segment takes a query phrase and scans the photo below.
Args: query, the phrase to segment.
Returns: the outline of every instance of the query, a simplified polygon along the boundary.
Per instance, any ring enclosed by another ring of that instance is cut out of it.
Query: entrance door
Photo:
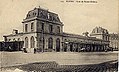
[[[60,50],[60,39],[58,37],[56,40],[56,52],[59,52]]]

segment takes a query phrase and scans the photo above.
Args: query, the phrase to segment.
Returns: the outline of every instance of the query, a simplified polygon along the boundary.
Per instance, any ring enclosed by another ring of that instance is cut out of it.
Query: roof
[[[5,35],[2,37],[14,36],[23,35],[25,33],[17,33],[19,34],[13,34]]]
[[[63,32],[63,36],[65,37],[69,37],[78,38],[84,39],[95,40],[104,41],[104,40],[96,38],[97,37],[92,37],[88,36],[88,37],[76,34],[67,33]]]
[[[96,27],[93,29],[91,34],[98,34],[96,33],[104,34],[108,34],[108,30],[101,27]]]
[[[43,9],[39,7],[40,8],[34,8],[34,9],[29,11],[25,19],[24,20],[36,17],[39,18],[44,19],[49,21],[60,22],[61,23],[60,19],[59,18],[58,14],[51,12],[45,9]]]
[[[118,34],[113,33],[108,35],[112,38],[119,38],[119,34]]]

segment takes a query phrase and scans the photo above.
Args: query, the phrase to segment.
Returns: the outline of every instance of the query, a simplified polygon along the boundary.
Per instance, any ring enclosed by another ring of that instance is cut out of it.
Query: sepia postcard
[[[119,0],[1,0],[0,3],[0,72],[118,72],[119,70],[118,64],[119,43]]]

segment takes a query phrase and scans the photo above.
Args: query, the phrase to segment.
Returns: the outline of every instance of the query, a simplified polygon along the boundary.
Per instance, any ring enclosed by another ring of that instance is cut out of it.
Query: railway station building
[[[58,15],[58,14],[51,12],[48,10],[43,9],[39,7],[40,8],[35,8],[27,13],[26,17],[22,22],[23,26],[23,30],[20,34],[18,30],[13,30],[12,34],[6,35],[4,37],[4,41],[6,42],[23,41],[24,43],[23,48],[24,48],[29,52],[33,52],[35,47],[35,50],[36,48],[38,52],[80,52],[83,48],[86,51],[104,51],[108,49],[109,47],[110,42],[109,39],[109,34],[108,30],[101,27],[95,27],[90,34],[88,32],[84,32],[83,35],[74,34],[63,32],[63,25],[64,27],[63,21],[62,23]]]

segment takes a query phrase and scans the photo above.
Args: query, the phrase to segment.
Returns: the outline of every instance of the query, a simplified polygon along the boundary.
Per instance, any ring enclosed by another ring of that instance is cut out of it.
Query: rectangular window
[[[25,32],[28,32],[28,24],[25,24]]]
[[[43,32],[44,30],[44,23],[41,23],[41,26]]]
[[[31,23],[31,32],[35,31],[34,30],[34,23]]]
[[[49,25],[49,32],[52,33],[53,31],[53,25]]]
[[[60,28],[61,27],[57,26],[57,33],[60,33]]]

